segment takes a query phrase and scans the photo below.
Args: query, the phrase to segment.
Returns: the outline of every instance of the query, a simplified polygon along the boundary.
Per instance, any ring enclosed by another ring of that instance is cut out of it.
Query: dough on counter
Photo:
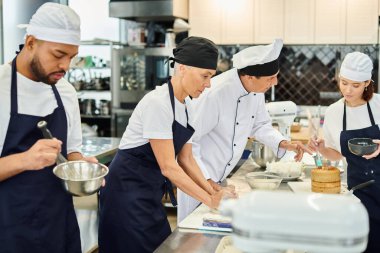
[[[311,171],[311,184],[312,192],[325,193],[340,193],[341,191],[341,186],[340,173],[339,169],[335,168],[336,167],[329,166],[329,167],[321,169],[316,168]]]

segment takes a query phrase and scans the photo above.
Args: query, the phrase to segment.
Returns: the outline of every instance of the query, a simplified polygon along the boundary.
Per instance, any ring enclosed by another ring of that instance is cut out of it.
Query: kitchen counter
[[[211,231],[196,229],[191,229],[179,228],[177,227],[173,232],[154,252],[159,253],[184,252],[201,253],[207,252],[214,253],[219,244],[221,239],[225,236],[232,234],[228,232]],[[256,171],[260,169],[251,163],[254,163],[250,158],[232,175],[231,179],[236,180],[240,180],[244,179],[244,175],[249,172]],[[281,184],[278,190],[291,191],[287,183],[281,183]]]
[[[100,163],[107,164],[111,161],[116,153],[121,139],[120,138],[108,137],[84,137],[83,140],[82,152],[84,156],[95,156],[98,160]]]

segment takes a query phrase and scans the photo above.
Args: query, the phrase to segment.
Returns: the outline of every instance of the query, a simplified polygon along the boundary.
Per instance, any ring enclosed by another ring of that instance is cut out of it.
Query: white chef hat
[[[340,75],[343,77],[353,81],[361,82],[366,81],[371,79],[372,73],[373,65],[372,61],[369,56],[363,53],[359,52],[354,52],[346,55],[341,65],[340,71]]]
[[[279,69],[278,57],[279,57],[283,44],[282,39],[275,39],[272,44],[266,45],[253,46],[245,49],[232,56],[233,66],[234,67],[241,70],[245,73],[252,76],[269,76],[273,75],[277,73]]]
[[[18,25],[19,28],[26,28],[26,35],[33,35],[36,39],[52,42],[75,45],[80,45],[80,19],[78,15],[68,6],[56,3],[49,2],[40,6],[39,8],[29,21],[29,24]]]

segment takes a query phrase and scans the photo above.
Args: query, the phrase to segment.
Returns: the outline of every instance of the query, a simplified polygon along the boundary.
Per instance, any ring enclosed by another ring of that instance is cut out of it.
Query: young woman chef
[[[215,74],[218,55],[218,50],[213,42],[204,38],[196,37],[189,37],[181,42],[173,51],[174,58],[171,66],[175,68],[173,77],[166,84],[159,86],[143,98],[136,107],[130,119],[117,153],[111,164],[106,186],[100,195],[100,205],[99,248],[102,253],[134,252],[138,253],[153,252],[167,237],[171,232],[165,211],[161,201],[164,194],[169,193],[172,203],[176,205],[171,182],[188,194],[209,206],[213,208],[217,207],[221,198],[222,191],[215,191],[203,176],[192,155],[191,138],[195,130],[189,125],[189,116],[186,99],[189,96],[196,98],[210,85],[210,79]]]
[[[375,139],[380,139],[380,133],[379,127],[380,119],[380,94],[374,94],[374,85],[371,79],[371,73],[373,66],[371,59],[365,54],[358,52],[354,52],[346,55],[341,65],[339,81],[339,88],[343,98],[328,107],[325,114],[323,130],[324,134],[324,139],[310,140],[309,145],[313,150],[318,149],[321,154],[326,158],[332,160],[338,160],[344,157],[347,162],[347,182],[349,188],[375,178],[375,183],[362,189],[355,191],[354,194],[360,199],[367,209],[370,220],[370,231],[368,244],[366,252],[380,252],[380,244],[377,242],[380,237],[380,163],[379,150],[371,155],[361,157],[351,153],[348,148],[348,139],[364,137]]]

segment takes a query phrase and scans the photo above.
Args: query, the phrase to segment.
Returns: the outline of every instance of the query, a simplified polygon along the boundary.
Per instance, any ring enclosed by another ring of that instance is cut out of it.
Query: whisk
[[[311,129],[311,135],[313,139],[317,139],[319,134],[320,116],[320,106],[318,106],[318,113],[317,117],[312,117],[310,110],[307,110],[309,122]],[[321,156],[318,149],[317,148],[316,154],[314,157],[315,163],[318,168],[323,168],[323,164],[322,161]]]
[[[78,173],[75,169],[76,168],[70,168],[70,166],[65,166],[63,170],[64,173],[66,178],[71,179],[79,179],[80,177],[79,171]],[[43,135],[45,139],[53,139],[53,137],[51,133],[47,127],[47,122],[45,121],[39,121],[37,125],[37,127],[41,130]],[[59,153],[57,157],[57,164],[66,163],[69,161],[60,153]]]

